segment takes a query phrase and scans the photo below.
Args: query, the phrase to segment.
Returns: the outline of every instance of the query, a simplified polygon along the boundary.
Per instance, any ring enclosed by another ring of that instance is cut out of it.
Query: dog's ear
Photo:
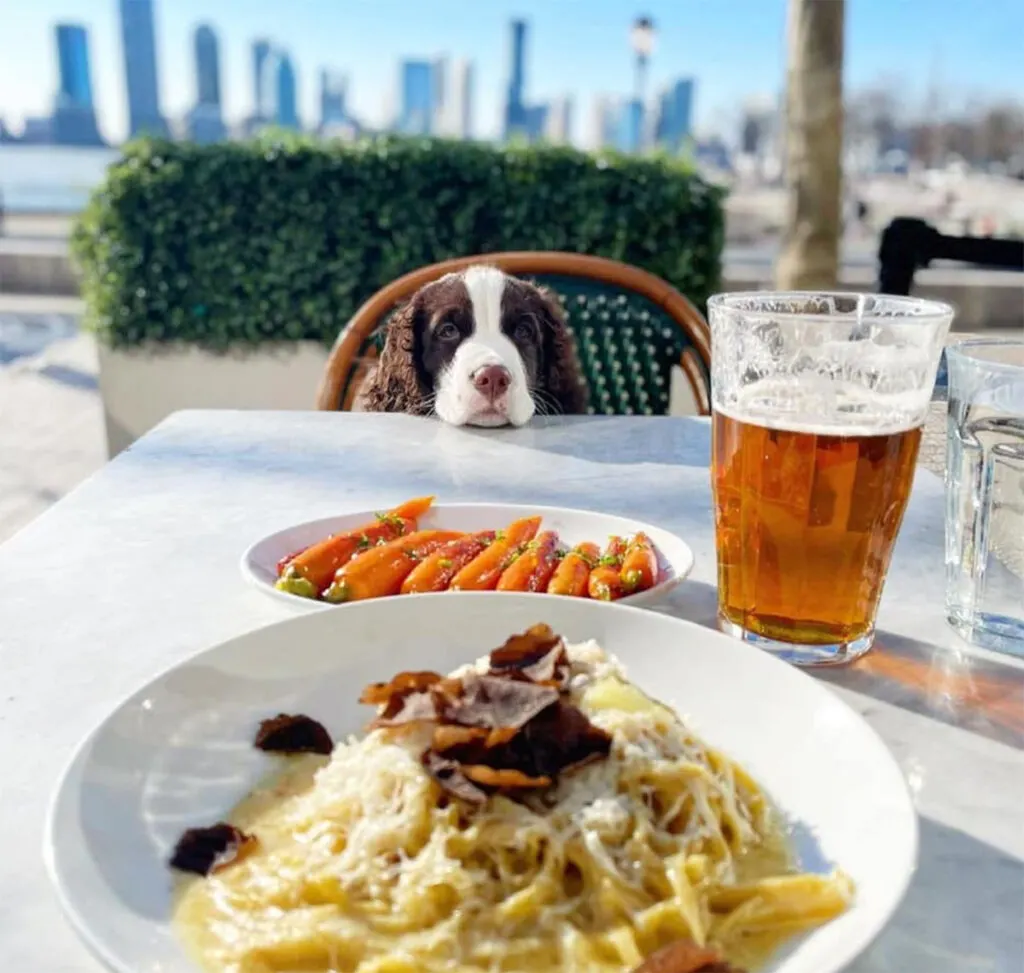
[[[415,295],[406,305],[395,312],[387,325],[385,345],[376,368],[360,392],[357,406],[363,411],[396,412],[424,415],[431,413],[429,386],[419,362],[423,323],[423,304],[419,295]]]
[[[588,404],[588,393],[577,355],[574,337],[566,321],[566,313],[558,295],[549,288],[537,285],[540,300],[543,337],[543,389],[554,401],[559,413],[569,415],[586,413]]]

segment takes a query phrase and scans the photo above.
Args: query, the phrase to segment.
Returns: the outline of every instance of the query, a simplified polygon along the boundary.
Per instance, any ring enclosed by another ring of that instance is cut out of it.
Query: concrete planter
[[[303,410],[313,408],[315,395],[328,355],[328,349],[315,342],[301,342],[294,345],[218,355],[194,347],[115,350],[100,346],[98,350],[100,391],[102,395],[109,456],[114,456],[173,412],[188,408],[261,409]]]

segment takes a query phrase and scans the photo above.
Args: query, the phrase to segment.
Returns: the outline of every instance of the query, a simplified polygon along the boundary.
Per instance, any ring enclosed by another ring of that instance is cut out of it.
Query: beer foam
[[[805,377],[797,381],[791,378],[766,379],[745,385],[728,396],[713,395],[713,409],[737,421],[783,431],[832,436],[873,436],[890,435],[919,427],[925,422],[930,396],[916,389],[887,393],[869,390],[858,384],[819,377],[811,380]]]

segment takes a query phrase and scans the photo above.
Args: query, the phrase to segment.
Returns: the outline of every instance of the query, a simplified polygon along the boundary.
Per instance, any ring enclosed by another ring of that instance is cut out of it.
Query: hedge
[[[724,235],[722,193],[677,160],[590,155],[569,148],[490,145],[429,139],[385,137],[349,144],[292,138],[206,146],[149,139],[130,144],[91,199],[73,234],[73,250],[82,278],[87,321],[108,346],[123,347],[149,343],[190,342],[216,351],[306,338],[329,343],[361,303],[383,285],[414,268],[455,256],[506,250],[548,249],[603,255],[642,267],[668,280],[700,306],[718,286]]]

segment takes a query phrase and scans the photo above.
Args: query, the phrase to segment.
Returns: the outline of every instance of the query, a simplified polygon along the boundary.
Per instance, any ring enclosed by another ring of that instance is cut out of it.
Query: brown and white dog
[[[536,414],[578,414],[586,411],[586,392],[563,311],[556,297],[532,284],[510,276],[491,266],[474,265],[459,273],[451,273],[421,288],[389,324],[386,342],[378,364],[361,389],[354,407],[359,410],[435,415],[449,424],[491,427],[526,424]]]

